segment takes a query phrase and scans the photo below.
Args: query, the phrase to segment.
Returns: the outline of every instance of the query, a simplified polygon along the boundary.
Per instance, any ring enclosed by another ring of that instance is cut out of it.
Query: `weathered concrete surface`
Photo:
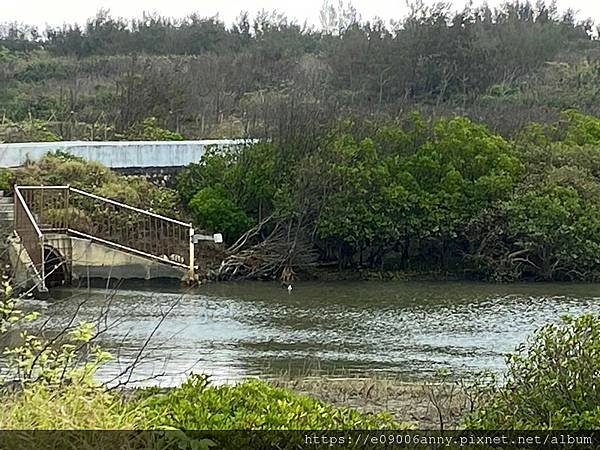
[[[59,251],[66,260],[73,282],[89,278],[100,279],[150,280],[163,278],[182,280],[187,274],[187,270],[153,260],[95,243],[90,240],[62,235],[45,235],[45,243]]]
[[[10,263],[8,252],[8,245],[7,238],[11,235],[13,230],[14,210],[14,206],[12,198],[5,195],[4,191],[0,191],[0,263],[3,266]]]
[[[30,291],[38,298],[45,298],[48,293],[37,289],[42,286],[42,281],[40,276],[28,254],[18,237],[14,235],[10,235],[6,241],[8,254],[13,273],[12,284],[14,291],[18,293]]]
[[[220,148],[234,147],[256,142],[254,140],[230,139],[226,140],[167,141],[125,141],[103,142],[74,141],[54,142],[24,143],[0,144],[0,167],[8,168],[21,166],[28,160],[37,160],[47,153],[53,151],[60,150],[91,161],[98,161],[107,166],[114,169],[137,168],[157,168],[182,167],[194,162],[198,162],[208,147],[213,146]]]

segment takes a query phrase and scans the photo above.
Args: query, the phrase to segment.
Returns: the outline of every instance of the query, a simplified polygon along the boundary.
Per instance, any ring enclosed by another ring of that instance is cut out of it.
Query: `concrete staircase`
[[[0,267],[3,271],[6,264],[10,264],[9,256],[7,250],[7,238],[13,232],[14,211],[13,198],[5,195],[4,191],[0,191]]]
[[[13,198],[5,195],[4,191],[0,191],[0,231],[3,237],[7,235],[11,232],[13,228],[14,214],[14,209]]]

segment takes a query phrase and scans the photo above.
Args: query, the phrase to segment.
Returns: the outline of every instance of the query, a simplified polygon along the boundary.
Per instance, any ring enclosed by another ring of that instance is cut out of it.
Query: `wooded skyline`
[[[598,112],[594,99],[598,68],[598,42],[594,37],[594,23],[577,21],[572,13],[560,14],[551,4],[515,2],[497,10],[483,7],[454,12],[447,6],[414,7],[406,18],[393,25],[361,20],[352,8],[324,11],[324,30],[308,29],[281,15],[264,13],[253,18],[243,14],[231,27],[216,19],[194,15],[178,20],[152,16],[130,20],[116,19],[103,12],[88,21],[85,26],[71,25],[42,31],[30,26],[5,25],[0,33],[0,113],[4,114],[3,125],[36,119],[47,123],[63,139],[81,138],[88,139],[116,138],[151,116],[162,126],[179,132],[187,138],[291,135],[318,128],[341,115],[393,117],[416,109],[428,115],[465,114],[506,135],[533,120],[555,120],[559,111],[570,108],[593,114]],[[3,141],[18,140],[19,133],[4,133]]]

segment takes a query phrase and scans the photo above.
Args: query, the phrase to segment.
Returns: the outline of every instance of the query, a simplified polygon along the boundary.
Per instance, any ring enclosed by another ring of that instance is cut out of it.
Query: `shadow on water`
[[[517,284],[503,285],[457,282],[356,282],[298,283],[290,293],[275,283],[246,282],[213,284],[186,290],[177,285],[142,285],[117,291],[111,301],[110,318],[114,323],[102,337],[101,343],[119,358],[103,368],[99,376],[109,379],[133,359],[166,310],[177,301],[176,306],[157,331],[136,374],[141,378],[158,376],[163,385],[175,383],[191,370],[207,372],[220,382],[255,375],[272,375],[283,371],[301,373],[316,369],[327,371],[344,370],[346,374],[383,373],[408,379],[420,378],[443,367],[459,375],[482,369],[503,370],[503,355],[511,350],[536,328],[565,314],[600,312],[600,284]],[[72,317],[75,302],[87,299],[78,312],[80,319],[94,319],[105,307],[109,293],[105,288],[61,289],[54,293],[56,300],[46,307],[53,317],[52,327],[59,327]]]

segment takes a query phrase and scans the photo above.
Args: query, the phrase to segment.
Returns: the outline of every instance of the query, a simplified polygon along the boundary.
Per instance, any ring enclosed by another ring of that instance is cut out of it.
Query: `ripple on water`
[[[118,357],[102,369],[99,375],[105,380],[113,378],[134,361],[149,335],[155,333],[133,379],[175,384],[190,370],[209,372],[217,380],[233,380],[251,375],[272,374],[278,371],[336,370],[343,369],[348,372],[386,372],[408,377],[422,376],[443,367],[459,374],[482,369],[501,371],[504,366],[504,354],[510,351],[528,335],[543,324],[559,320],[561,315],[600,311],[600,285],[537,284],[497,285],[474,283],[369,282],[365,283],[299,283],[291,294],[270,283],[246,283],[213,285],[186,292],[169,291],[155,292],[138,290],[120,291],[110,298],[104,290],[81,291],[64,289],[56,293],[57,301],[46,304],[45,314],[52,315],[51,326],[56,329],[68,322],[80,304],[77,319],[95,320],[108,310],[109,329],[101,338],[101,344]]]

